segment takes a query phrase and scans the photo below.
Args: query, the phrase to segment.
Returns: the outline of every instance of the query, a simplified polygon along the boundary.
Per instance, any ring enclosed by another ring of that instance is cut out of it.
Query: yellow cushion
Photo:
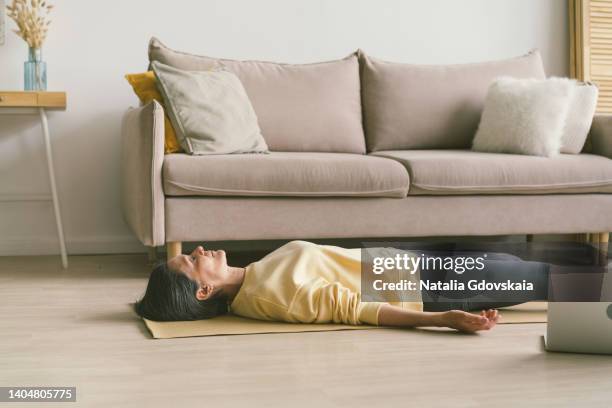
[[[162,95],[160,93],[156,85],[157,80],[153,71],[147,71],[149,72],[134,74],[127,74],[125,77],[132,87],[134,91],[143,104],[149,103],[150,101],[155,100],[159,102],[164,108],[164,112],[166,112]],[[165,129],[165,144],[164,148],[165,154],[173,153],[183,151],[177,140],[176,134],[166,113],[164,113]]]

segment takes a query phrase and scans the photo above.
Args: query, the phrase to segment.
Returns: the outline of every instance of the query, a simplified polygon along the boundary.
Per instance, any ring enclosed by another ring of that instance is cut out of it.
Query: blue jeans
[[[439,288],[421,291],[425,311],[444,311],[457,309],[465,311],[500,308],[536,300],[546,300],[548,295],[548,284],[550,267],[548,263],[525,261],[513,255],[494,253],[487,253],[487,257],[484,263],[485,267],[480,270],[475,269],[459,274],[452,270],[435,270],[421,269],[421,280],[433,282],[463,284],[466,290],[459,290]],[[533,291],[471,290],[468,287],[468,282],[472,280],[499,283],[508,281],[517,282],[527,281],[533,284]],[[449,257],[453,258],[469,256],[474,256],[474,253],[456,253],[424,251],[427,256]]]

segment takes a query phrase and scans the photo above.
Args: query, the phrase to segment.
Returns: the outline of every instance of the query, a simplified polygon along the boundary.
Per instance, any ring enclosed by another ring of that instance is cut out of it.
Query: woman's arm
[[[382,305],[378,314],[378,324],[381,326],[406,327],[450,327],[461,331],[470,333],[482,330],[488,330],[495,326],[498,321],[500,316],[496,310],[481,311],[479,315],[457,310],[453,310],[445,312],[422,312],[403,309],[399,307],[391,305]]]

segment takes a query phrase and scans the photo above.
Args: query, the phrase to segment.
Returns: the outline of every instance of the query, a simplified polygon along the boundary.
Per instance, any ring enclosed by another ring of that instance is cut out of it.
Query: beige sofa
[[[426,66],[390,63],[356,53],[344,59],[319,64],[291,65],[265,62],[220,60],[173,51],[153,38],[149,51],[150,58],[185,69],[206,69],[216,62],[239,75],[253,104],[271,153],[195,156],[179,153],[164,155],[164,108],[156,102],[127,110],[122,123],[122,201],[125,218],[135,235],[147,247],[167,245],[169,257],[181,252],[181,242],[197,241],[371,237],[473,236],[517,234],[591,233],[595,239],[606,240],[612,228],[612,116],[595,116],[588,142],[582,154],[563,154],[554,158],[474,152],[469,149],[478,121],[488,84],[495,76],[543,77],[541,56],[536,51],[518,58],[488,63],[446,66]]]

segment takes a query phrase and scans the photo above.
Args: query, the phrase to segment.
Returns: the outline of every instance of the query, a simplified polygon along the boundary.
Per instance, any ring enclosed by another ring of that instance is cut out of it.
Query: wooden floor
[[[415,406],[422,407],[525,406],[610,407],[612,403],[612,357],[547,353],[541,347],[542,324],[500,326],[494,331],[480,335],[464,335],[443,331],[411,330],[385,330],[253,335],[153,340],[142,323],[127,306],[144,291],[149,268],[144,255],[110,255],[106,256],[71,256],[69,271],[61,270],[59,257],[0,257],[0,386],[77,386],[77,403],[64,404],[70,407],[226,407],[348,407]]]

